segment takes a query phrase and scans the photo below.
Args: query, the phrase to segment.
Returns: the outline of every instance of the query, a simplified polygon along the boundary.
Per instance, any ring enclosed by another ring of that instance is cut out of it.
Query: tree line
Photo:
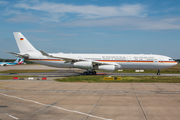
[[[17,59],[4,59],[0,58],[0,62],[13,62]],[[36,64],[36,63],[29,61],[25,60],[23,61],[27,64]]]

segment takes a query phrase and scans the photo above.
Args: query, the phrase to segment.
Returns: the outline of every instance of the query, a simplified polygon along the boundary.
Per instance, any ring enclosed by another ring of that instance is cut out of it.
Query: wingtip
[[[42,50],[40,50],[41,54],[45,56],[49,56],[50,55]]]
[[[11,53],[13,52],[3,51],[7,53]]]

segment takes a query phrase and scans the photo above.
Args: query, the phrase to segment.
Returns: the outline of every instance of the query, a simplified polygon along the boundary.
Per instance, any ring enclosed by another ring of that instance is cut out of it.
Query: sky
[[[19,51],[12,32],[21,32],[31,43],[37,50],[42,50],[49,53],[56,53],[60,52],[67,53],[78,53],[123,54],[156,54],[165,55],[176,59],[180,59],[180,1],[178,0],[106,0],[0,0],[0,58],[9,59],[15,59],[15,56],[12,55],[5,52],[6,51],[19,53]]]

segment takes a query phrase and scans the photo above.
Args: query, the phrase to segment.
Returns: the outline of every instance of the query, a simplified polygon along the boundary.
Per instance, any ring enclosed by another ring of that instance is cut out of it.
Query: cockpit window
[[[173,59],[169,59],[169,61],[175,61]]]

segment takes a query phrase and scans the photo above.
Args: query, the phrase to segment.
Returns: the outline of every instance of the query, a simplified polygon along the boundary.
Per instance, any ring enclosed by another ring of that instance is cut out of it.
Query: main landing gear
[[[160,75],[160,69],[158,69],[157,75]]]
[[[90,71],[88,70],[84,72],[83,75],[96,75],[96,71]]]

